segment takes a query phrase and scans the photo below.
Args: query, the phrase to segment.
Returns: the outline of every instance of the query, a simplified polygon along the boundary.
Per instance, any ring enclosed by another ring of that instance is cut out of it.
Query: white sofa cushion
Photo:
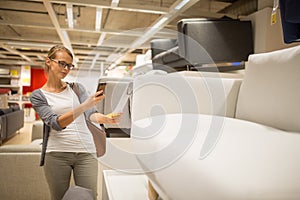
[[[235,73],[227,72],[229,73],[218,72],[214,72],[196,71],[182,71],[171,73],[169,74],[175,74],[177,73],[184,76],[200,77],[204,77],[221,78],[233,78],[242,79],[244,75],[244,72],[241,70],[239,70],[239,73]]]
[[[149,121],[155,122],[164,120],[163,126],[159,129],[153,125],[132,130],[132,134],[137,137],[131,138],[135,151],[142,154],[137,154],[137,157],[143,169],[148,172],[147,175],[151,180],[162,199],[183,199],[194,200],[198,199],[219,200],[273,200],[277,199],[292,200],[300,199],[300,159],[299,155],[300,147],[300,134],[291,133],[268,127],[263,125],[237,119],[206,115],[169,115],[164,118],[161,116],[157,116],[150,119],[144,119],[136,122],[136,127],[143,127],[147,125]],[[200,155],[206,143],[211,136],[212,124],[213,118],[218,118],[223,124],[222,129],[219,130],[221,134],[215,142],[213,148],[207,156],[202,159]],[[188,128],[178,128],[185,121],[196,121],[198,116],[197,122],[193,125],[195,132],[194,140],[189,141],[191,145],[183,151],[177,151],[187,144],[183,139],[188,137],[191,132],[187,132]]]
[[[222,116],[233,117],[235,113],[236,104],[239,88],[241,83],[241,79],[233,79],[225,78],[227,79],[206,77],[186,77],[179,74],[175,74],[171,75],[146,75],[137,77],[134,81],[134,87],[132,107],[132,121],[163,114],[181,113],[206,114],[212,114]]]
[[[250,55],[248,64],[246,66],[246,70],[243,82],[240,89],[237,106],[236,114],[236,118],[243,119],[267,125],[288,131],[300,132],[300,88],[300,45],[295,47],[262,54]]]
[[[18,144],[14,145],[4,145],[0,147],[0,153],[25,153],[23,154],[30,153],[36,153],[40,154],[42,149],[40,145],[30,144],[31,145],[23,144]]]

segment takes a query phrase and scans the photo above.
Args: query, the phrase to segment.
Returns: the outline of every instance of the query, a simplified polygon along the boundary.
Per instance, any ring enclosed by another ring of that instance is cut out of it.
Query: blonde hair
[[[52,47],[49,51],[47,57],[50,59],[54,59],[56,57],[56,53],[60,51],[65,51],[73,60],[73,55],[70,50],[62,45],[56,45]],[[49,71],[49,66],[47,66],[46,62],[45,64],[45,71],[49,72],[47,71]]]

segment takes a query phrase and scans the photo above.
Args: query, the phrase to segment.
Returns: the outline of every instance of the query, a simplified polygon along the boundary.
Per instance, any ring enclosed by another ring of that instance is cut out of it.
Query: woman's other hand
[[[93,122],[101,124],[117,124],[119,123],[122,116],[122,113],[120,112],[118,113],[112,113],[105,115],[104,115],[100,113],[95,113],[90,116],[92,117],[90,117]]]
[[[117,113],[111,113],[106,115],[104,115],[108,118],[109,124],[114,124],[119,123],[121,118],[122,114],[121,112]]]

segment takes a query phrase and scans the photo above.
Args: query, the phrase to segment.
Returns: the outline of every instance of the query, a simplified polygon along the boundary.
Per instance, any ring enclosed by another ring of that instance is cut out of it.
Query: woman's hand
[[[101,91],[97,91],[96,93],[92,95],[82,103],[86,108],[87,109],[97,105],[99,102],[105,98],[105,95],[103,94],[103,90],[99,90]]]
[[[122,113],[120,112],[118,113],[112,113],[105,115],[104,115],[100,113],[95,113],[91,115],[90,119],[94,122],[100,124],[117,124],[119,123],[122,116]]]

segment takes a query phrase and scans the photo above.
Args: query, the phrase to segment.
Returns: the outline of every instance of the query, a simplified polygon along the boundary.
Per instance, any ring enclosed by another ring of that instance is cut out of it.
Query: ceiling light
[[[108,68],[108,70],[111,70],[116,67],[116,63],[112,63]]]
[[[44,61],[46,59],[40,55],[37,55],[38,59]]]
[[[102,19],[102,8],[97,7],[96,12],[96,16],[95,29],[96,31],[100,31]]]
[[[98,46],[102,45],[103,42],[105,38],[106,34],[107,33],[102,33],[98,40],[97,45]]]
[[[68,3],[66,4],[67,8],[67,19],[69,28],[73,28],[74,27],[73,14],[73,8],[72,4]]]
[[[65,46],[72,51],[72,46],[68,35],[66,31],[64,30],[62,30],[61,33],[62,34],[62,38],[63,40],[62,41],[64,46]]]
[[[187,4],[190,0],[184,0],[180,2],[174,9],[175,10],[179,10]]]
[[[152,26],[153,29],[159,28],[162,24],[168,20],[168,16],[164,16],[164,17],[160,19],[157,23]]]
[[[95,64],[96,64],[97,60],[100,56],[100,55],[98,52],[93,59],[92,63],[90,67],[91,69],[94,68]]]
[[[113,7],[117,7],[119,3],[119,0],[112,0],[111,6]]]
[[[21,47],[21,50],[31,50],[31,48],[29,47]]]
[[[152,34],[153,35],[162,27],[163,23],[165,23],[169,18],[168,14],[167,16],[162,17],[159,21],[146,31],[143,35],[144,36],[142,36],[136,40],[135,40],[131,46],[131,48],[135,49],[136,48],[137,48],[150,38],[151,38]]]
[[[106,59],[107,62],[113,62],[122,56],[122,54],[117,53],[113,53],[109,55]]]

